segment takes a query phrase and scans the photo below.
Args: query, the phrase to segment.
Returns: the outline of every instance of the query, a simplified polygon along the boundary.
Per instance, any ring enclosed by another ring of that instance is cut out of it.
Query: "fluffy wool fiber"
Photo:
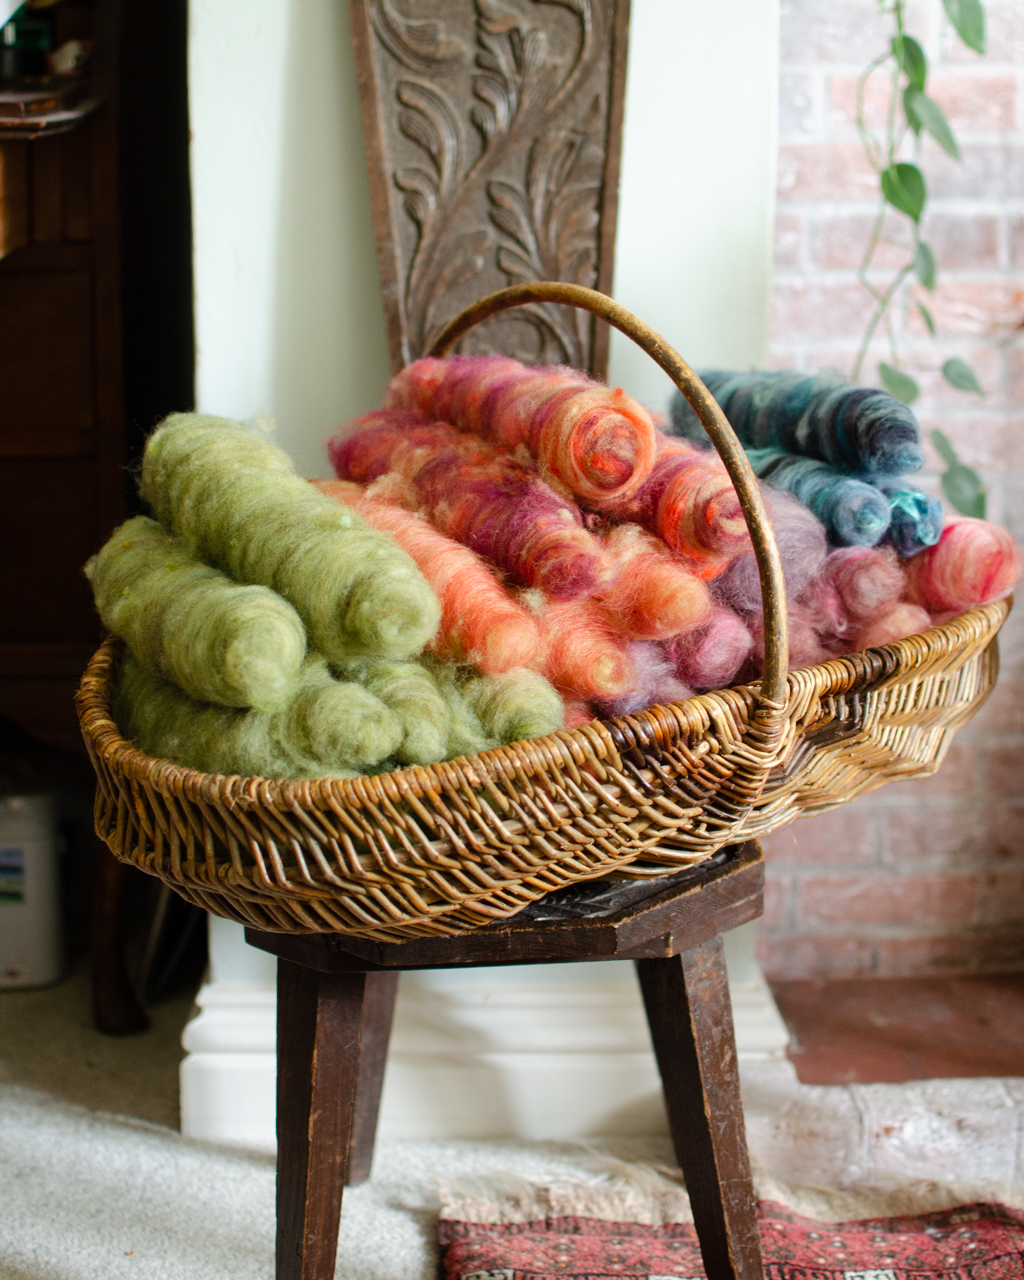
[[[790,670],[815,665],[837,655],[836,651],[825,646],[819,634],[815,615],[803,605],[795,601],[788,603],[788,626],[789,636],[788,665]],[[746,620],[753,640],[751,655],[756,671],[762,671],[765,658],[765,634],[763,614],[759,612],[747,616]]]
[[[817,517],[792,495],[762,484],[761,489],[780,555],[788,597],[796,599],[820,572],[825,561],[827,546],[825,529]],[[737,557],[723,574],[714,580],[713,589],[716,598],[740,612],[750,612],[762,607],[762,596],[758,566],[753,552],[749,551]]]
[[[707,622],[700,628],[670,642],[666,648],[667,656],[674,666],[679,680],[700,691],[728,686],[747,661],[753,647],[751,632],[744,620],[733,609],[715,603]]]
[[[722,462],[714,453],[659,435],[657,457],[649,478],[630,499],[604,502],[600,509],[616,520],[636,522],[655,532],[674,551],[688,561],[693,572],[709,579],[721,572],[736,555],[750,549],[750,539],[736,492]]]
[[[949,523],[936,544],[908,560],[904,563],[909,585],[907,599],[933,613],[960,612],[968,608],[1002,599],[1011,592],[1021,576],[1022,568],[1021,552],[1012,538],[1005,530],[987,521],[961,517]]]
[[[876,545],[889,528],[891,515],[888,500],[874,485],[837,471],[828,464],[771,448],[753,448],[746,451],[754,472],[769,486],[792,494],[811,510],[824,526],[831,541],[840,545]]]
[[[847,547],[835,550],[827,557],[820,578],[835,588],[843,609],[850,618],[862,623],[879,617],[890,611],[902,598],[906,589],[906,577],[890,548]]]
[[[941,501],[904,480],[878,481],[878,486],[887,499],[890,507],[890,520],[888,539],[900,556],[909,557],[938,541],[943,526],[943,510]]]
[[[609,527],[603,535],[604,546],[619,568],[618,584],[598,597],[612,625],[624,635],[634,639],[664,639],[681,634],[699,625],[707,618],[710,608],[710,596],[706,583],[692,572],[687,562],[671,552],[662,540],[635,524],[628,523]]]
[[[540,624],[542,644],[539,666],[545,677],[569,700],[612,699],[623,695],[634,687],[636,676],[627,641],[615,631],[601,607],[595,601],[549,602],[539,592],[527,591],[520,594],[521,601],[537,615]]]
[[[447,759],[453,714],[453,695],[440,685],[429,669],[419,662],[374,660],[345,668],[339,675],[356,680],[394,714],[402,730],[402,739],[393,752],[395,759],[402,764],[432,764]]]
[[[108,629],[125,640],[141,662],[198,700],[233,707],[253,707],[266,712],[281,710],[296,692],[299,671],[306,649],[305,629],[295,609],[267,587],[239,585],[195,557],[185,544],[167,534],[158,523],[141,515],[123,524],[85,567],[101,619]]]
[[[555,732],[563,727],[565,710],[563,700],[549,682],[536,672],[528,669],[521,669],[498,675],[471,675],[462,686],[462,693],[470,707],[479,719],[485,732],[500,745],[539,737]]]
[[[586,504],[630,495],[642,484],[654,463],[655,429],[649,414],[621,389],[609,389],[568,368],[529,368],[503,356],[454,357],[442,360],[424,358],[409,365],[391,380],[384,407],[418,411],[429,420],[440,420],[511,450],[523,445],[537,461],[543,477],[561,491],[578,496]]]
[[[532,468],[471,437],[462,435],[443,422],[427,423],[418,413],[386,410],[368,414],[328,442],[328,453],[339,478],[368,483],[393,470],[412,485],[420,511],[440,530],[509,573],[516,581],[538,588],[553,600],[583,599],[614,578],[614,567],[598,540],[584,528],[579,510],[544,483]]]
[[[931,620],[927,611],[917,605],[902,601],[859,633],[854,644],[855,649],[864,649],[891,643],[925,631],[931,626]]]
[[[611,716],[622,716],[646,709],[653,705],[664,705],[685,700],[693,695],[693,691],[678,678],[676,667],[661,646],[648,640],[630,643],[629,654],[635,670],[634,685],[629,692],[616,699],[606,700],[602,709]]]
[[[468,548],[437,531],[423,516],[377,498],[388,491],[377,480],[374,494],[368,494],[359,486],[349,481],[313,481],[322,492],[355,508],[372,527],[391,536],[413,558],[442,603],[441,623],[429,649],[440,658],[458,662],[469,661],[486,673],[498,674],[526,666],[535,660],[540,644],[538,623],[507,593],[492,567]]]
[[[302,617],[313,644],[333,662],[367,656],[402,658],[420,651],[437,629],[441,604],[412,560],[389,538],[371,528],[357,515],[318,493],[296,474],[288,456],[268,441],[226,419],[178,413],[167,418],[147,442],[140,489],[164,527],[187,542],[201,557],[240,582],[269,586],[290,602]]]
[[[173,684],[150,671],[127,650],[114,703],[114,717],[124,735],[147,754],[208,773],[288,779],[351,775],[391,756],[402,742],[403,730],[396,716],[361,684],[333,680],[323,656],[308,654],[300,674],[298,693],[284,710],[273,713],[226,708],[194,700]]]
[[[923,461],[918,423],[910,408],[882,390],[851,385],[834,372],[810,376],[790,371],[747,373],[704,371],[700,376],[725,413],[741,442],[747,447],[776,449],[824,462],[844,473],[899,476],[921,469]],[[678,432],[696,440],[704,436],[703,427],[684,398],[677,392],[671,407],[672,422]]]

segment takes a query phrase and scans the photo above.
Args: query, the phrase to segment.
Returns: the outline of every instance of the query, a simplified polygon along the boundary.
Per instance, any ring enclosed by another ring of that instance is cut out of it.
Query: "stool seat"
[[[764,859],[756,840],[727,847],[697,866],[653,880],[606,880],[574,885],[540,899],[511,918],[460,934],[382,943],[341,934],[283,935],[247,928],[248,943],[278,956],[277,1221],[277,1280],[333,1280],[343,1187],[364,1181],[369,1175],[399,972],[406,970],[633,959],[636,967],[662,1083],[675,1152],[686,1182],[708,1280],[762,1280],[754,1196],[744,1133],[732,1017],[721,935],[762,914]]]

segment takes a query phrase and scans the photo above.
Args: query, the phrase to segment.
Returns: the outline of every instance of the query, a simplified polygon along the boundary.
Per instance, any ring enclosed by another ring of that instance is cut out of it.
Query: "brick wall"
[[[767,973],[775,978],[918,974],[1024,967],[1024,598],[1003,632],[1001,681],[986,707],[955,740],[941,770],[932,779],[896,784],[830,814],[794,823],[768,838],[768,899],[759,948]],[[954,391],[936,374],[917,374],[923,395],[915,406],[925,430],[939,425],[990,486],[989,517],[1024,536],[1024,0],[987,0],[990,51],[983,59],[962,47],[946,23],[940,0],[911,4],[907,29],[923,43],[932,69],[928,89],[944,108],[962,148],[961,166],[926,140],[921,158],[932,199],[924,233],[939,259],[940,283],[929,304],[940,332],[937,348],[916,323],[901,321],[904,354],[931,365],[959,354],[973,365],[987,393],[983,400]],[[875,176],[865,163],[854,125],[855,80],[865,64],[885,48],[886,31],[873,0],[783,0],[779,180],[772,355],[775,367],[850,369],[870,312],[870,299],[855,278],[877,206]],[[879,343],[865,369],[872,374],[887,348]],[[935,469],[922,482],[937,492]]]

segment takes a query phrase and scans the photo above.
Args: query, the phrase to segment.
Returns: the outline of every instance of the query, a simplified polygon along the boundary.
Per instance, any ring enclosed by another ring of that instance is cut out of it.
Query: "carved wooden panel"
[[[575,282],[609,292],[612,276],[629,0],[351,0],[379,263],[392,362],[396,369],[423,353],[448,320],[484,294],[508,284],[545,279]],[[465,337],[463,351],[500,351],[532,363],[567,363],[604,377],[607,361],[607,329],[582,311],[539,304],[500,315]]]

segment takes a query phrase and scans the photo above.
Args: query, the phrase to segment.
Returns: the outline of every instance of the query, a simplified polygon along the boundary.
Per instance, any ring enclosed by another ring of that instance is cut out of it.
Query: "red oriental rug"
[[[984,1202],[917,1216],[828,1223],[797,1215],[780,1204],[766,1201],[759,1204],[760,1233],[767,1280],[1022,1280],[1024,1276],[1024,1211]],[[583,1217],[562,1217],[521,1223],[478,1223],[443,1219],[439,1224],[444,1280],[697,1280],[705,1276],[692,1224],[645,1225],[631,1222],[609,1222]]]

